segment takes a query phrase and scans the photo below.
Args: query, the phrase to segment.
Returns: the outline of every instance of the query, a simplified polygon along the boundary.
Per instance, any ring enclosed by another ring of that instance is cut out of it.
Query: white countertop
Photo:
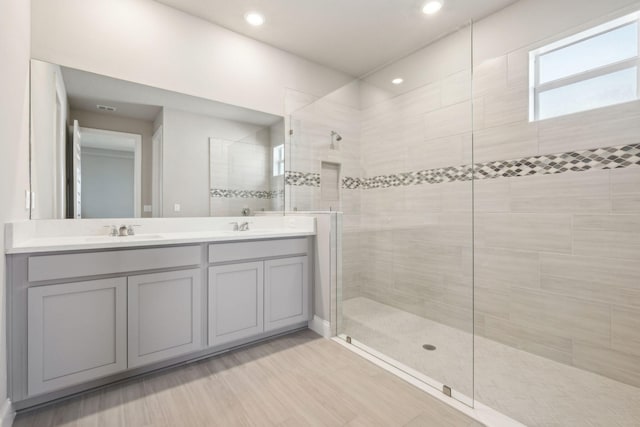
[[[61,220],[27,221],[6,224],[5,236],[5,254],[14,254],[105,249],[116,248],[142,247],[200,243],[285,238],[311,236],[316,234],[315,219],[311,217],[251,217],[239,219],[249,221],[253,228],[247,231],[230,231],[229,222],[236,222],[238,218],[169,219],[99,220]],[[134,236],[114,237],[107,235],[104,227],[115,222],[119,224],[141,224],[139,234]]]

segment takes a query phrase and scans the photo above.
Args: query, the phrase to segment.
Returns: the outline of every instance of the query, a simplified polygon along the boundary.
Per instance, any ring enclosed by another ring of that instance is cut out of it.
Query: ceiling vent
[[[99,104],[95,107],[99,110],[111,112],[115,112],[116,110],[116,108],[111,106],[103,105]]]

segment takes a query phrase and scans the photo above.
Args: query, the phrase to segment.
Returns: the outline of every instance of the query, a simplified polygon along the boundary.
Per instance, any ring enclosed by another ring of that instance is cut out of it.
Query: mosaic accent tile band
[[[293,171],[285,171],[285,185],[294,186],[303,186],[320,187],[320,173],[308,173]]]
[[[210,189],[210,196],[213,198],[245,198],[268,199],[273,199],[279,197],[277,196],[282,195],[285,193],[282,191],[264,191],[242,190],[220,189]]]
[[[369,189],[382,188],[426,184],[436,184],[445,182],[462,181],[467,181],[472,179],[472,168],[469,166],[461,166],[459,167],[450,167],[389,175],[383,175],[370,178],[361,178],[343,177],[342,188],[349,189]]]
[[[631,145],[601,148],[574,152],[528,157],[519,159],[478,163],[473,166],[469,165],[422,170],[421,171],[377,176],[369,178],[343,177],[342,182],[342,188],[351,190],[360,189],[372,189],[427,184],[435,184],[447,182],[516,177],[535,175],[543,175],[585,171],[595,169],[611,169],[624,168],[635,165],[640,166],[640,143]],[[318,174],[305,174],[297,172],[290,172],[293,174],[318,176],[312,186],[320,186],[320,178]],[[304,183],[292,184],[286,181],[286,185],[308,185]]]
[[[640,165],[640,143],[631,145],[602,148],[551,155],[538,156],[515,160],[492,162],[476,164],[474,170],[474,178],[479,179],[524,176],[539,174],[557,174],[571,171],[576,172],[594,169],[613,169],[624,168],[634,165]]]

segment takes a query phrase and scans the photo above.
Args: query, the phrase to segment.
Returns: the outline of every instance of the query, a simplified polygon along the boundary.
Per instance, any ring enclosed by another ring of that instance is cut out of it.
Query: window
[[[284,145],[282,144],[273,148],[273,176],[280,176],[284,175],[285,164],[284,155]]]
[[[640,12],[607,23],[530,52],[530,121],[541,120],[636,100],[640,98],[639,89],[639,40]]]

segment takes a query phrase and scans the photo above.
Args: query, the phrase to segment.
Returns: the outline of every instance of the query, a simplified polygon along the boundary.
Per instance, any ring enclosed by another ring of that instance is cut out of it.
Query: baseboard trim
[[[314,315],[313,319],[309,321],[309,329],[326,338],[331,338],[331,326],[329,321],[322,319],[315,315]]]
[[[11,427],[13,423],[16,414],[14,410],[10,399],[7,398],[2,405],[0,409],[0,427]]]

